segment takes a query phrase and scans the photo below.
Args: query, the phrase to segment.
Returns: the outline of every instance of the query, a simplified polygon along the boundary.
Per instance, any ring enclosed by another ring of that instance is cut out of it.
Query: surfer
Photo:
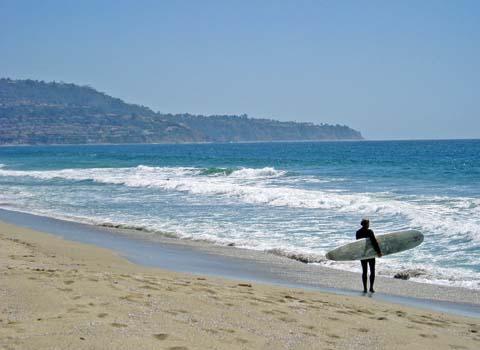
[[[371,258],[362,260],[361,259],[362,271],[362,280],[364,288],[364,293],[367,293],[367,271],[369,265],[370,271],[370,287],[369,291],[372,293],[376,292],[373,289],[375,277],[375,258]],[[369,227],[369,219],[364,218],[361,222],[362,228],[356,232],[356,239],[370,238],[372,244],[379,257],[383,256],[382,255],[380,248],[376,239],[373,231]]]

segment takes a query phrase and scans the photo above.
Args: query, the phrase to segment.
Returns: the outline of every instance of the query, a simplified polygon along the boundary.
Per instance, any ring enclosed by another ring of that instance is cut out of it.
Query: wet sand
[[[0,348],[5,349],[132,349],[340,349],[422,349],[434,347],[438,349],[477,349],[480,345],[480,319],[426,311],[384,302],[375,299],[326,293],[257,283],[194,275],[140,266],[130,262],[112,251],[94,246],[65,240],[52,235],[0,222]]]

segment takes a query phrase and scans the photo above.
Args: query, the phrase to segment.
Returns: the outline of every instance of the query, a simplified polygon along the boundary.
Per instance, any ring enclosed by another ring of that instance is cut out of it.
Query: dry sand
[[[134,265],[111,251],[88,245],[66,241],[51,235],[0,223],[0,349],[272,349],[480,349],[480,320],[431,312],[385,303],[362,297],[352,297],[215,278],[195,276]]]

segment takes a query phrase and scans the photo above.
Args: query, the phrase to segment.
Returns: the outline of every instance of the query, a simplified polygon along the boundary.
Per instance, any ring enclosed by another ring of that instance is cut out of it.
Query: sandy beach
[[[339,1],[6,1],[0,0],[1,53],[0,96],[0,350],[345,350],[480,350],[480,46],[480,1],[381,2]]]
[[[5,223],[0,223],[0,296],[1,300],[0,345],[1,349],[172,349],[411,349],[476,349],[480,344],[480,323],[478,319],[425,311],[369,299],[223,279],[178,273],[135,265],[111,251],[93,246],[64,240],[46,233],[42,233]]]

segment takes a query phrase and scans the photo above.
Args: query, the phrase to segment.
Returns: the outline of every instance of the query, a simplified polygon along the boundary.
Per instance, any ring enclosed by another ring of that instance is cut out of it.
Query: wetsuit
[[[367,289],[367,263],[370,268],[370,291],[374,292],[373,291],[373,287],[375,278],[375,262],[376,262],[375,258],[361,260],[362,270],[362,280],[364,287],[364,291],[368,290]],[[373,231],[369,229],[363,227],[356,232],[356,239],[369,238],[376,252],[380,254],[381,251]]]

